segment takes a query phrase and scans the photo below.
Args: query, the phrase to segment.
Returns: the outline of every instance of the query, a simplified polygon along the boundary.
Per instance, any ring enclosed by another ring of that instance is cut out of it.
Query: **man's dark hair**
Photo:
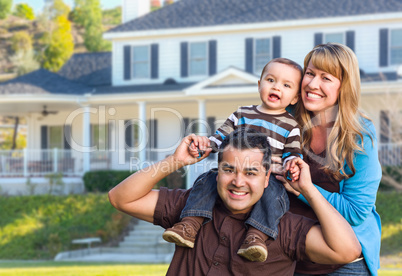
[[[218,164],[222,161],[223,150],[229,145],[236,149],[242,150],[251,149],[259,149],[263,153],[263,157],[262,161],[263,165],[267,172],[269,171],[271,162],[271,149],[266,135],[256,130],[249,127],[242,127],[237,129],[225,137],[220,147],[218,155]]]

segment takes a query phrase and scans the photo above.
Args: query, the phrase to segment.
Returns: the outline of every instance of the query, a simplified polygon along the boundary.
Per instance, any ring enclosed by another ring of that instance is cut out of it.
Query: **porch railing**
[[[0,150],[0,177],[28,177],[43,176],[54,173],[59,173],[65,176],[82,176],[83,172],[83,154],[79,152],[71,150],[52,149],[40,150],[22,149],[24,150]],[[132,159],[138,158],[138,153],[133,153],[125,154],[124,160],[125,164],[119,164],[118,152],[104,151],[98,151],[90,153],[90,170],[102,170],[106,169],[123,170],[135,170],[142,167],[142,163],[135,167],[137,161]],[[379,157],[380,163],[384,166],[402,166],[402,143],[395,143],[393,144],[379,144]],[[158,150],[151,149],[147,149],[146,156],[145,165],[149,165],[164,158],[170,152],[162,152]],[[205,168],[201,167],[198,170]]]
[[[4,177],[37,176],[42,176],[54,173],[60,173],[63,175],[68,175],[70,176],[80,174],[80,167],[82,173],[82,166],[73,155],[72,150],[63,150],[59,149],[33,150],[24,149],[22,150],[0,150],[0,176]]]
[[[386,144],[379,144],[379,159],[382,166],[401,166],[402,164],[402,142],[398,143]]]

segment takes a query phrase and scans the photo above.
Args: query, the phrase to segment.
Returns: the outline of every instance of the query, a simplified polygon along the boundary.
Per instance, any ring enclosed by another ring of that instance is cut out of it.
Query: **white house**
[[[34,182],[46,182],[42,176],[54,172],[62,172],[71,192],[79,189],[82,175],[87,171],[99,169],[134,170],[171,153],[185,133],[196,132],[206,135],[210,134],[239,106],[259,103],[257,88],[258,75],[266,62],[275,57],[286,57],[303,64],[304,56],[316,45],[323,42],[339,42],[347,45],[355,51],[360,64],[362,80],[362,108],[371,118],[376,126],[380,147],[380,157],[383,165],[402,165],[402,2],[395,0],[326,0],[281,0],[183,0],[149,13],[149,5],[144,5],[144,0],[123,1],[123,23],[103,35],[113,43],[112,53],[75,54],[57,74],[41,69],[13,80],[0,84],[0,114],[26,116],[28,125],[28,147],[20,152],[0,151],[0,181],[3,193],[24,193],[27,176]],[[191,176],[206,170],[214,158],[200,163]]]

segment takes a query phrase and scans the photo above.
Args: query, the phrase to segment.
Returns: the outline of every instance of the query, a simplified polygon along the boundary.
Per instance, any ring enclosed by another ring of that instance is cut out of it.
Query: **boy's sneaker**
[[[174,243],[179,246],[184,247],[188,247],[193,248],[197,232],[198,232],[191,224],[187,223],[184,221],[176,223],[172,228],[170,228],[166,229],[162,236],[164,240],[168,241],[166,242]]]
[[[251,261],[258,262],[263,262],[267,259],[268,253],[265,243],[262,238],[257,235],[253,234],[248,234],[245,239],[237,253],[239,255]]]

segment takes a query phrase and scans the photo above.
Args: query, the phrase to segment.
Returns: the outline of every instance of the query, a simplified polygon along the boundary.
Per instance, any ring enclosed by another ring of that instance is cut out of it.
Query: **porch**
[[[56,149],[47,150],[37,149],[35,150],[27,149],[21,150],[0,150],[0,178],[19,177],[43,177],[50,174],[59,174],[65,177],[82,177],[85,172],[84,167],[84,158],[86,158],[86,153],[82,153],[77,151]],[[144,154],[145,160],[140,160],[140,152],[118,151],[110,151],[106,150],[87,153],[87,158],[89,158],[89,171],[102,170],[127,170],[134,171],[161,160],[173,152],[164,150],[152,149],[146,149]],[[402,166],[402,143],[395,143],[393,144],[379,144],[379,157],[380,163],[384,166]],[[213,165],[213,159],[209,159],[197,166],[192,171],[198,175]],[[204,166],[205,163],[209,164]]]

